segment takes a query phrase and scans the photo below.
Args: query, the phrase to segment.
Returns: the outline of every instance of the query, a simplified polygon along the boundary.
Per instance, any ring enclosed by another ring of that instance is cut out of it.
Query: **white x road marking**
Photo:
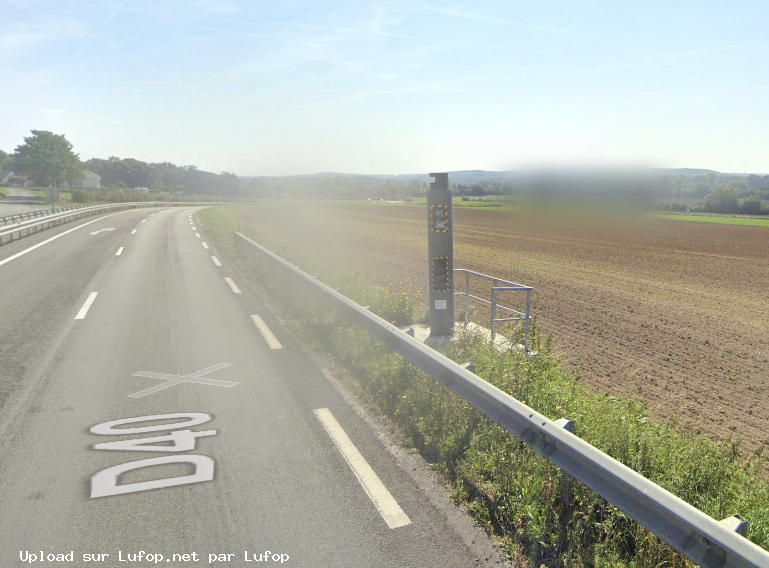
[[[128,396],[132,398],[140,398],[152,394],[181,383],[197,383],[211,386],[230,387],[236,386],[238,382],[223,381],[201,378],[202,376],[214,371],[230,366],[232,364],[226,363],[221,363],[187,375],[181,376],[168,374],[148,372],[138,372],[133,374],[133,376],[162,379],[166,381],[165,383],[134,393]]]

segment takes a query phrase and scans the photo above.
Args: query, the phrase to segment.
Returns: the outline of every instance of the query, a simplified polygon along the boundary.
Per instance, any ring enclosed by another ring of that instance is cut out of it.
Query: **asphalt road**
[[[29,565],[30,555],[70,554],[59,566],[144,566],[159,562],[166,566],[246,566],[245,553],[276,563],[293,567],[457,567],[490,565],[488,540],[432,488],[420,484],[418,466],[392,452],[325,376],[314,358],[308,355],[265,306],[258,292],[242,281],[193,224],[193,208],[134,210],[65,225],[0,247],[0,567]],[[195,415],[113,425],[145,430],[127,434],[97,426],[123,419],[179,413]],[[83,554],[110,554],[101,561],[84,562]],[[129,465],[120,474],[111,467],[149,459],[160,461]],[[134,376],[138,372],[167,374],[165,378]],[[172,383],[168,378],[185,376],[188,382]],[[219,365],[206,375],[189,375]],[[141,393],[164,384],[169,388]],[[128,441],[99,448],[92,445]],[[163,555],[147,561],[146,553]],[[50,241],[26,254],[27,248]]]

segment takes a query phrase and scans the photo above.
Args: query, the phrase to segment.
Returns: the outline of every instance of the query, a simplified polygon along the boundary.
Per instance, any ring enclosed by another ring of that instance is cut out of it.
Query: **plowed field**
[[[532,309],[541,332],[554,334],[554,343],[585,384],[600,392],[646,401],[653,415],[675,420],[715,439],[742,438],[749,449],[769,440],[769,228],[663,220],[621,221],[534,217],[516,212],[455,208],[455,265],[533,286]],[[377,284],[412,280],[425,294],[427,283],[425,207],[369,203],[305,202],[286,200],[240,209],[239,216],[261,233],[266,243],[282,243]],[[478,285],[472,291],[489,299],[491,291]],[[480,309],[474,316],[481,325],[488,316]]]

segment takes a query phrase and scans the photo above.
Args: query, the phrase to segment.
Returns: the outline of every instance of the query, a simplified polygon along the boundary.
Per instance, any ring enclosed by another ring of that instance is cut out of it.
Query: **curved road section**
[[[194,208],[130,210],[67,226],[5,246],[0,255],[0,567],[39,564],[79,566],[252,566],[255,561],[302,567],[466,567],[501,565],[485,537],[437,492],[407,454],[386,446],[368,418],[355,409],[265,306],[259,294],[239,278],[195,225]]]

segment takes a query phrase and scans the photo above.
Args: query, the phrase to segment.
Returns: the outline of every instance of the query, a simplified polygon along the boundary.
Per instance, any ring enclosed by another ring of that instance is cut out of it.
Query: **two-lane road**
[[[246,554],[291,566],[328,567],[420,566],[433,567],[490,565],[486,537],[459,526],[425,492],[265,307],[257,294],[233,272],[196,226],[193,208],[125,211],[46,232],[0,248],[0,566],[22,566],[24,554],[75,554],[69,565],[83,566],[83,554],[103,554],[101,566],[125,566],[130,554],[145,553],[131,565],[147,565],[146,552],[167,566],[211,565],[245,566]],[[176,416],[131,423],[105,424],[126,419],[172,414]]]

